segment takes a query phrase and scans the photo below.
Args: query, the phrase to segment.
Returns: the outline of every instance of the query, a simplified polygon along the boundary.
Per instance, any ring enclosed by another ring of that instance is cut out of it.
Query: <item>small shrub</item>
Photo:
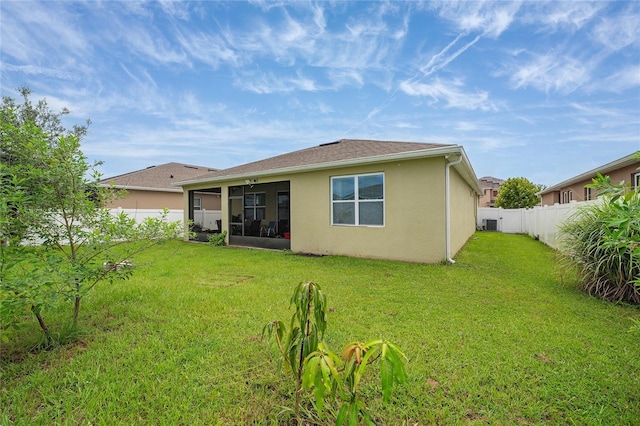
[[[632,191],[627,185],[611,183],[609,178],[599,174],[590,187],[600,190],[603,202],[582,208],[568,221],[561,226],[562,237],[561,250],[569,267],[577,269],[580,288],[588,293],[610,301],[640,303],[640,227],[640,195],[637,189]]]
[[[218,233],[209,235],[208,238],[209,243],[213,246],[226,246],[226,241],[227,231],[223,231],[222,233]]]
[[[357,425],[361,419],[368,424],[375,424],[359,391],[359,385],[367,367],[378,360],[380,367],[383,402],[389,401],[394,383],[403,383],[407,380],[404,365],[406,357],[396,345],[383,340],[375,340],[368,342],[352,342],[346,345],[341,357],[330,351],[323,341],[326,328],[327,297],[314,282],[306,282],[297,285],[289,303],[295,307],[288,329],[283,321],[274,321],[265,325],[262,332],[263,337],[267,336],[274,343],[281,356],[285,369],[293,373],[295,381],[295,404],[294,411],[298,424],[303,424],[300,418],[300,400],[303,389],[313,391],[317,415],[322,416],[325,400],[327,396],[338,401],[340,405],[336,417],[336,425]]]

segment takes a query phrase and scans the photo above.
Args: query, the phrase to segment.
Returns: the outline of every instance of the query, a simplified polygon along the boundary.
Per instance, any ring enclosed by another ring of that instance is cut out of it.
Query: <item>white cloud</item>
[[[269,73],[241,72],[234,77],[234,86],[242,90],[253,92],[260,94],[280,93],[284,93],[296,91],[306,91],[313,92],[321,90],[312,79],[303,76],[299,74],[294,77],[289,77],[279,76]]]
[[[188,3],[172,0],[159,0],[159,3],[164,13],[165,13],[173,18],[187,21],[190,15],[188,8]]]
[[[121,29],[121,35],[124,39],[130,51],[134,53],[141,54],[153,61],[160,64],[181,63],[185,63],[187,58],[184,52],[177,49],[159,32],[150,33],[147,29],[141,26],[132,27],[125,24]]]
[[[312,6],[313,14],[313,19],[315,24],[320,32],[324,32],[325,29],[327,24],[326,19],[324,15],[324,10],[318,5],[314,5]]]
[[[488,92],[484,91],[477,91],[474,93],[465,93],[463,90],[463,84],[460,80],[452,81],[444,81],[436,78],[433,83],[428,84],[422,83],[412,83],[406,80],[400,84],[400,90],[411,96],[422,96],[431,98],[434,104],[440,101],[446,102],[446,108],[455,108],[467,110],[476,110],[489,111],[498,109],[489,100]]]
[[[542,24],[545,30],[554,32],[560,30],[576,31],[582,28],[595,18],[606,5],[606,3],[567,1],[553,1],[549,2],[530,2],[529,5],[532,6],[527,12],[523,14],[522,21],[527,24]]]
[[[418,129],[421,127],[417,125],[412,123],[404,122],[398,122],[394,125],[398,128],[405,129]]]
[[[481,151],[485,152],[496,151],[503,151],[508,148],[526,146],[527,144],[524,140],[517,138],[508,137],[500,136],[490,137],[478,137],[474,138],[470,141],[475,147]]]
[[[632,88],[640,86],[640,64],[623,68],[619,70],[612,75],[606,78],[600,89],[613,92],[620,93]]]
[[[79,76],[71,71],[53,68],[36,66],[37,65],[14,65],[6,63],[0,63],[0,70],[5,71],[23,73],[29,75],[37,75],[70,81],[75,81],[79,80]]]
[[[64,2],[49,2],[43,3],[14,1],[16,2],[2,2],[2,21],[0,36],[2,40],[2,52],[22,62],[41,63],[55,56],[59,57],[72,56],[80,57],[91,54],[91,46],[76,25],[71,24],[74,19],[71,13],[66,10]]]
[[[331,80],[335,89],[345,86],[355,86],[359,87],[363,86],[364,82],[364,78],[362,72],[356,69],[328,69],[327,73],[330,80]]]
[[[461,31],[466,33],[477,32],[484,36],[495,38],[499,37],[503,32],[507,30],[513,21],[520,7],[520,1],[514,1],[505,2],[499,1],[495,2],[491,1],[463,1],[443,2],[437,1],[432,3],[432,7],[438,11],[440,16],[450,21]]]
[[[590,77],[590,71],[587,65],[574,58],[564,55],[560,55],[552,52],[542,55],[535,55],[531,61],[525,64],[519,64],[515,65],[505,73],[511,76],[511,80],[512,86],[516,89],[526,88],[530,86],[538,90],[546,92],[557,92],[565,94],[571,93],[589,81]]]
[[[241,63],[241,59],[237,52],[218,34],[209,34],[202,32],[188,32],[185,34],[178,32],[177,38],[183,49],[196,59],[211,66],[215,69],[223,62],[232,66],[236,66]]]
[[[605,108],[601,106],[594,106],[586,104],[580,104],[575,102],[570,104],[570,106],[579,112],[582,117],[594,117],[599,119],[606,116],[608,120],[614,119],[617,121],[621,121],[628,118],[627,115],[615,109],[609,108]]]
[[[594,39],[612,51],[618,51],[632,44],[640,45],[640,39],[638,35],[640,34],[640,13],[629,12],[616,16],[602,17],[592,31]]]

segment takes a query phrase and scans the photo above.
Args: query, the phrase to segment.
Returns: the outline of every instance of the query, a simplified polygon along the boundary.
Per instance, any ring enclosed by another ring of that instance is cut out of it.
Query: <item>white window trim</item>
[[[202,201],[201,197],[194,197],[193,200],[193,209],[198,211],[202,209]]]
[[[253,211],[254,221],[257,214],[257,209],[264,209],[265,211],[265,216],[266,214],[266,192],[262,191],[263,192],[246,192],[243,196],[243,217],[246,221],[245,212],[245,210],[249,209],[253,209]],[[247,206],[245,202],[246,200],[246,196],[249,195],[253,195],[254,199],[254,205],[252,206]],[[262,195],[260,194],[264,195],[264,205],[259,205],[255,204],[255,200],[257,195]]]
[[[330,201],[331,205],[330,218],[332,226],[363,227],[384,227],[386,222],[386,181],[384,172],[378,172],[374,173],[369,173],[349,175],[332,176],[330,186]],[[382,199],[376,200],[358,200],[358,191],[357,178],[365,176],[378,176],[378,175],[382,176]],[[359,204],[368,202],[382,202],[383,210],[383,219],[382,224],[378,225],[366,224],[359,224]],[[333,200],[333,189],[334,179],[341,179],[344,178],[354,178],[354,200]],[[353,224],[334,223],[334,203],[354,203],[355,207],[354,215],[355,213],[355,223]]]

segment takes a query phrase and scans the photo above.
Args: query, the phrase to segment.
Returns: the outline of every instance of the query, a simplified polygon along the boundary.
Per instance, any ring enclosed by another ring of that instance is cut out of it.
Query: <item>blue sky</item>
[[[1,95],[18,96],[14,88],[25,85],[33,89],[33,100],[45,97],[52,108],[70,108],[69,124],[93,120],[82,148],[90,159],[105,161],[100,171],[109,176],[171,161],[224,168],[344,138],[451,143],[463,145],[478,177],[488,175],[504,179],[520,176],[548,186],[640,149],[640,1],[604,2],[545,1],[518,2],[305,2],[115,2],[34,2],[0,1]]]

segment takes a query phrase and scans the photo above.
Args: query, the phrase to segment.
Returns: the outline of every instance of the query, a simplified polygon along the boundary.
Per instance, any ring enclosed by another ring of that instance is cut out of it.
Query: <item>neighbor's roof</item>
[[[187,180],[176,183],[181,186],[200,183],[219,182],[235,179],[255,178],[261,176],[266,176],[289,173],[299,173],[308,171],[414,158],[422,158],[458,154],[464,159],[456,167],[462,175],[477,192],[481,193],[475,174],[461,146],[448,144],[344,139],[328,143],[246,164],[205,174],[194,179]]]
[[[483,189],[487,188],[494,189],[498,189],[500,186],[504,181],[504,180],[497,178],[489,176],[485,176],[478,179],[479,184]]]
[[[537,194],[541,195],[556,191],[576,183],[595,178],[598,172],[603,175],[630,165],[640,162],[639,158],[634,158],[640,151],[636,151],[636,152],[586,172],[559,183],[544,189]]]
[[[184,180],[190,179],[218,169],[172,162],[155,166],[151,166],[143,169],[104,179],[100,181],[100,186],[111,186],[121,189],[126,189],[159,191],[182,192],[181,188],[176,188],[175,183]]]

